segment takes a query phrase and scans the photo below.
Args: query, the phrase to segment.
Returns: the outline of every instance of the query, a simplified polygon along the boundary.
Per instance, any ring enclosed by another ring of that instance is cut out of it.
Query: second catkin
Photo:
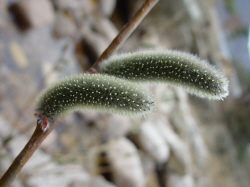
[[[167,83],[174,86],[180,86],[187,90],[190,93],[203,98],[214,99],[222,99],[228,96],[228,82],[221,72],[207,62],[189,53],[172,50],[168,50],[166,51],[142,51],[131,53],[126,53],[113,56],[102,62],[101,63],[98,68],[98,72],[123,78],[142,83]]]

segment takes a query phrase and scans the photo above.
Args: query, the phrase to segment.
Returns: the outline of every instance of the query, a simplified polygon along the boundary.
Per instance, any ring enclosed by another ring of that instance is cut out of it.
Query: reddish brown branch
[[[15,179],[23,167],[37,149],[41,144],[43,141],[58,124],[62,118],[58,118],[55,122],[47,131],[42,131],[40,124],[37,124],[37,126],[32,136],[26,145],[20,153],[15,159],[11,165],[5,173],[0,180],[0,187],[6,187],[10,185]],[[108,47],[102,54],[95,63],[90,70],[90,71],[94,71],[92,70],[97,67],[98,63],[105,59],[109,56],[121,46],[135,29],[143,19],[159,0],[147,0],[134,16],[124,27],[117,36],[111,43]]]
[[[147,0],[137,12],[131,19],[123,28],[120,32],[114,39],[104,52],[101,55],[93,65],[90,69],[90,71],[94,71],[95,68],[97,68],[98,64],[99,63],[103,60],[107,58],[119,48],[127,39],[130,35],[137,27],[144,18],[148,13],[154,6],[159,0]]]
[[[11,165],[5,173],[0,180],[0,187],[6,187],[10,185],[15,179],[23,167],[37,149],[41,144],[43,141],[50,133],[59,123],[61,119],[60,117],[58,120],[56,120],[54,124],[46,131],[42,131],[40,125],[41,124],[37,124],[36,128],[33,134],[28,142],[23,149],[15,159]]]

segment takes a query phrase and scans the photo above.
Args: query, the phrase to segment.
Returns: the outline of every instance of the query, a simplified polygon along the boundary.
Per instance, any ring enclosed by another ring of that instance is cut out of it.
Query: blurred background
[[[95,111],[78,111],[67,115],[45,141],[24,167],[18,178],[11,186],[16,187],[132,187],[216,187],[222,186],[233,187],[250,187],[250,44],[249,40],[250,26],[250,0],[160,0],[118,52],[129,52],[147,49],[161,50],[168,49],[176,49],[193,53],[208,61],[222,71],[230,82],[230,96],[223,101],[212,101],[198,98],[187,94],[184,90],[162,84],[156,85],[142,85],[153,94],[156,102],[154,111],[143,118],[132,118]],[[29,139],[36,125],[36,119],[34,115],[36,98],[44,87],[64,76],[84,72],[91,66],[120,30],[129,20],[145,1],[142,0],[0,0],[0,162],[0,176],[3,174]]]

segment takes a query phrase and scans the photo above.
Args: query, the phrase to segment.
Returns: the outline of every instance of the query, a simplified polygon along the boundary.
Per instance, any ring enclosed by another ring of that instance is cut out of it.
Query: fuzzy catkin
[[[154,103],[152,99],[149,94],[136,84],[111,76],[106,75],[94,74],[81,74],[79,75],[73,75],[62,79],[45,89],[38,99],[37,104],[37,111],[48,117],[60,116],[67,113],[75,110],[84,109],[92,109],[114,113],[131,116],[138,115],[142,115],[149,112]]]
[[[190,93],[196,95],[200,97],[212,99],[222,99],[228,95],[228,82],[226,78],[214,67],[208,64],[208,62],[188,53],[184,52],[177,51],[171,50],[165,51],[140,51],[138,52],[121,54],[113,56],[101,62],[97,69],[100,73],[107,74],[139,82],[148,82],[152,83],[156,82],[167,83],[174,86],[180,86],[187,90]]]

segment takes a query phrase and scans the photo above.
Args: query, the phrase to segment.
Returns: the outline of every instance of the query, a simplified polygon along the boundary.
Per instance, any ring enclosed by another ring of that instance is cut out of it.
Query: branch
[[[15,159],[11,165],[5,173],[0,180],[0,187],[6,187],[10,185],[15,179],[23,167],[37,149],[41,144],[43,141],[50,133],[59,123],[61,119],[62,118],[58,118],[47,130],[41,128],[41,124],[37,123],[36,129],[30,139],[26,145],[20,153]],[[146,1],[143,5],[137,12],[134,16],[124,27],[117,36],[111,43],[98,59],[89,71],[93,71],[93,69],[97,67],[98,63],[105,59],[109,56],[121,46],[136,28],[143,19],[159,0],[146,0]],[[37,115],[41,115],[43,114],[39,114]]]
[[[114,39],[104,52],[101,55],[93,65],[90,69],[91,72],[95,72],[95,70],[100,62],[105,59],[107,58],[117,50],[127,39],[131,34],[137,27],[144,18],[148,13],[155,5],[159,0],[147,0],[137,12],[131,19],[123,28],[120,32]]]
[[[26,145],[23,149],[15,159],[11,165],[5,173],[0,180],[0,187],[6,187],[10,185],[15,179],[23,167],[37,149],[41,144],[43,141],[50,133],[59,123],[61,119],[62,118],[58,118],[50,127],[47,131],[44,131],[41,129],[41,125],[37,123],[36,128],[33,134],[30,139]]]

